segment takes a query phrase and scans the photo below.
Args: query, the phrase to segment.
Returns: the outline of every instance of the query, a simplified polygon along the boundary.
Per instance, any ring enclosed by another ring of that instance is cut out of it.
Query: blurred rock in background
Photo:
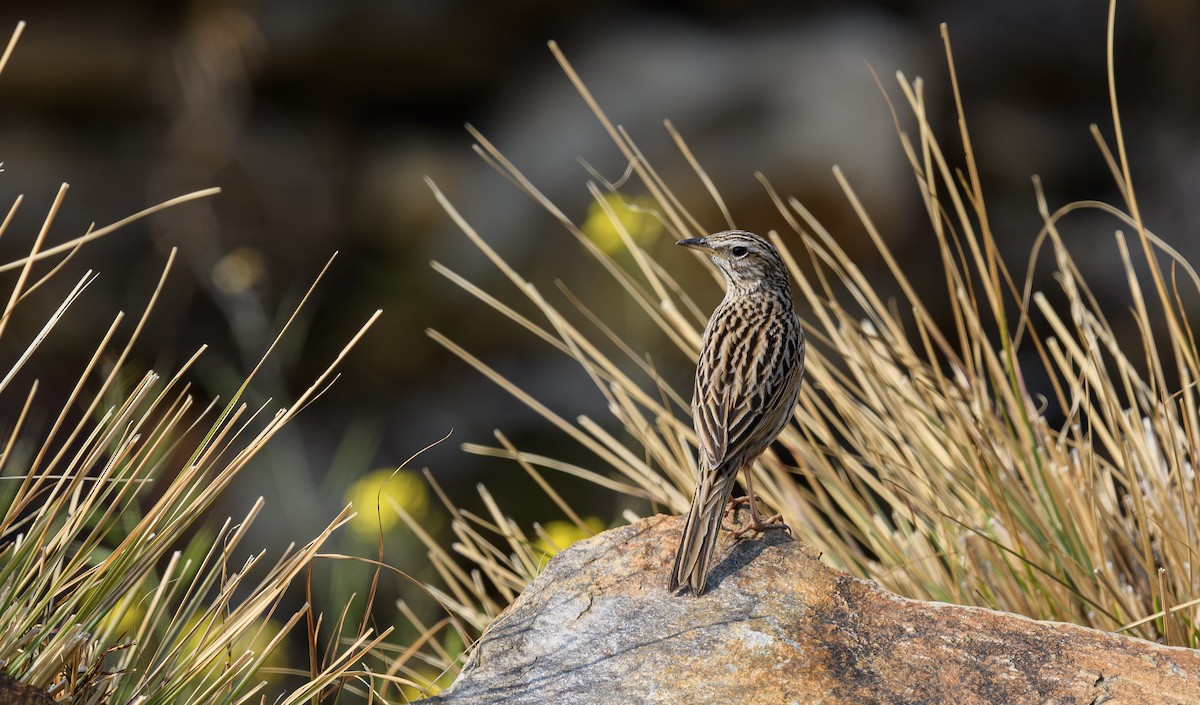
[[[288,509],[257,528],[272,534],[248,545],[305,539],[337,511],[356,476],[391,466],[453,429],[451,440],[419,457],[457,500],[472,506],[475,482],[484,481],[523,522],[557,518],[552,505],[527,500],[532,483],[511,464],[464,455],[461,442],[490,442],[497,426],[524,448],[595,467],[596,461],[424,336],[428,326],[444,331],[564,415],[605,416],[603,400],[578,368],[430,271],[430,258],[505,296],[515,293],[439,209],[423,180],[428,174],[501,253],[549,292],[558,278],[631,338],[680,389],[688,389],[693,363],[611,304],[618,290],[552,218],[475,157],[463,122],[476,126],[577,223],[588,217],[587,164],[615,183],[627,166],[545,48],[555,38],[614,122],[623,124],[682,199],[711,231],[725,223],[661,125],[671,119],[716,183],[741,228],[789,232],[753,173],[804,202],[871,271],[872,248],[829,171],[840,164],[892,247],[931,288],[938,282],[925,213],[869,65],[896,101],[895,70],[923,78],[944,146],[962,163],[938,22],[948,21],[963,97],[998,239],[1020,273],[1039,226],[1030,175],[1041,174],[1052,208],[1079,197],[1119,202],[1111,177],[1087,130],[1093,121],[1112,139],[1105,71],[1105,8],[1095,3],[892,1],[731,3],[384,0],[197,0],[190,3],[118,2],[9,2],[0,12],[0,29],[28,20],[25,36],[0,81],[0,203],[26,196],[0,247],[5,262],[26,251],[62,180],[72,185],[49,239],[56,243],[186,191],[220,185],[221,196],[170,211],[88,247],[70,267],[102,274],[26,376],[44,379],[46,399],[59,399],[117,309],[140,311],[172,246],[182,260],[135,352],[145,367],[171,371],[204,342],[212,346],[197,370],[201,395],[229,394],[269,344],[283,319],[334,250],[339,256],[298,327],[261,378],[255,392],[288,404],[376,307],[386,316],[350,357],[337,384],[301,416],[219,514],[239,513],[259,494]],[[1187,255],[1196,256],[1200,191],[1200,48],[1191,35],[1200,18],[1196,4],[1149,0],[1118,7],[1117,83],[1138,193],[1149,225]],[[709,275],[659,240],[651,246],[707,307],[720,296]],[[565,480],[561,490],[587,514],[614,519],[617,499]],[[1064,227],[1068,237],[1110,242],[1115,223],[1085,216]],[[29,335],[59,299],[49,291],[28,301],[21,334]],[[1117,261],[1097,255],[1096,277],[1117,271]]]

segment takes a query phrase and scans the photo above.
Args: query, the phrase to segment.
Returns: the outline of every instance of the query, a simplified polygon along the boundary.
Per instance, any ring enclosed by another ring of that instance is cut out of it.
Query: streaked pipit
[[[738,533],[786,527],[778,514],[764,519],[759,514],[752,483],[751,464],[776,438],[792,416],[799,395],[804,365],[804,339],[791,294],[786,268],[776,249],[764,238],[751,232],[732,230],[676,243],[706,253],[725,278],[726,295],[709,319],[703,335],[692,402],[693,422],[699,439],[698,482],[673,567],[669,587],[672,592],[687,586],[695,596],[703,591],[721,523],[738,471],[745,469],[745,487],[751,514],[750,524]]]

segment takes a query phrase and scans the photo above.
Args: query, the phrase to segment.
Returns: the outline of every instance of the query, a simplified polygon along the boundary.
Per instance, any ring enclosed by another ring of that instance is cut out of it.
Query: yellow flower
[[[552,521],[545,524],[542,528],[546,538],[539,538],[536,544],[537,548],[544,553],[547,558],[566,548],[577,540],[588,538],[605,529],[605,524],[599,517],[589,516],[584,519],[586,530],[582,529],[572,522],[564,521]]]
[[[121,605],[113,608],[101,618],[96,628],[96,633],[102,633],[111,630],[111,638],[116,644],[132,639],[140,627],[146,613],[140,603],[135,603],[123,609]]]
[[[271,619],[248,626],[233,637],[232,642],[219,648],[213,648],[213,642],[223,642],[228,638],[227,631],[231,627],[223,621],[225,617],[211,614],[194,614],[188,619],[180,662],[205,669],[209,676],[215,676],[221,671],[228,667],[230,661],[238,661],[247,651],[259,656],[266,651],[275,635],[283,628],[283,624]],[[266,655],[256,676],[274,684],[280,677],[278,671],[289,664],[286,639]],[[198,659],[206,656],[205,663],[194,663]]]
[[[376,538],[381,528],[386,533],[401,520],[392,505],[398,505],[415,518],[422,518],[429,505],[429,491],[423,479],[416,473],[404,470],[381,469],[369,473],[352,484],[346,493],[346,500],[352,503],[358,514],[350,522],[350,529],[357,535],[368,540]]]
[[[259,251],[249,247],[238,247],[219,259],[212,270],[211,275],[214,285],[224,293],[232,295],[241,295],[259,284],[265,276],[266,268],[263,256]]]
[[[416,685],[401,685],[401,694],[405,702],[415,701],[421,698],[438,694],[452,683],[454,679],[454,674],[449,672],[443,673],[430,668],[420,668],[417,673],[408,676]]]
[[[592,203],[581,229],[605,252],[614,253],[624,249],[618,223],[637,244],[646,244],[662,231],[662,224],[656,216],[656,205],[652,198],[641,196],[628,201],[613,193],[607,193],[602,196],[604,206],[598,202]]]

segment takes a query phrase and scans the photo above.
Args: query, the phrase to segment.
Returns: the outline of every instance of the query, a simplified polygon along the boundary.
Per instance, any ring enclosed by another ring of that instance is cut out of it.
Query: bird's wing
[[[693,415],[694,427],[697,433],[699,450],[698,465],[704,469],[716,468],[725,456],[727,447],[726,424],[729,408],[727,399],[728,391],[727,385],[711,384],[712,376],[706,373],[703,358],[697,370],[693,401]]]

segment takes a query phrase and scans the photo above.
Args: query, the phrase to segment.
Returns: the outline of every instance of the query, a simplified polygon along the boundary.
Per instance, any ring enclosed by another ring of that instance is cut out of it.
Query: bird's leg
[[[748,466],[743,469],[747,494],[738,504],[745,503],[749,505],[751,515],[749,524],[731,533],[732,537],[736,539],[750,532],[761,533],[770,530],[784,530],[791,534],[791,528],[783,522],[781,514],[775,514],[763,519],[759,513],[757,503],[758,498],[753,491],[752,466]]]
[[[732,514],[732,519],[736,524],[737,518],[737,510],[744,506],[751,506],[752,516],[757,519],[757,506],[753,503],[762,499],[753,494],[753,490],[749,478],[749,469],[745,469],[747,480],[746,490],[748,494],[743,496],[733,497],[729,499],[725,508],[725,514]]]

